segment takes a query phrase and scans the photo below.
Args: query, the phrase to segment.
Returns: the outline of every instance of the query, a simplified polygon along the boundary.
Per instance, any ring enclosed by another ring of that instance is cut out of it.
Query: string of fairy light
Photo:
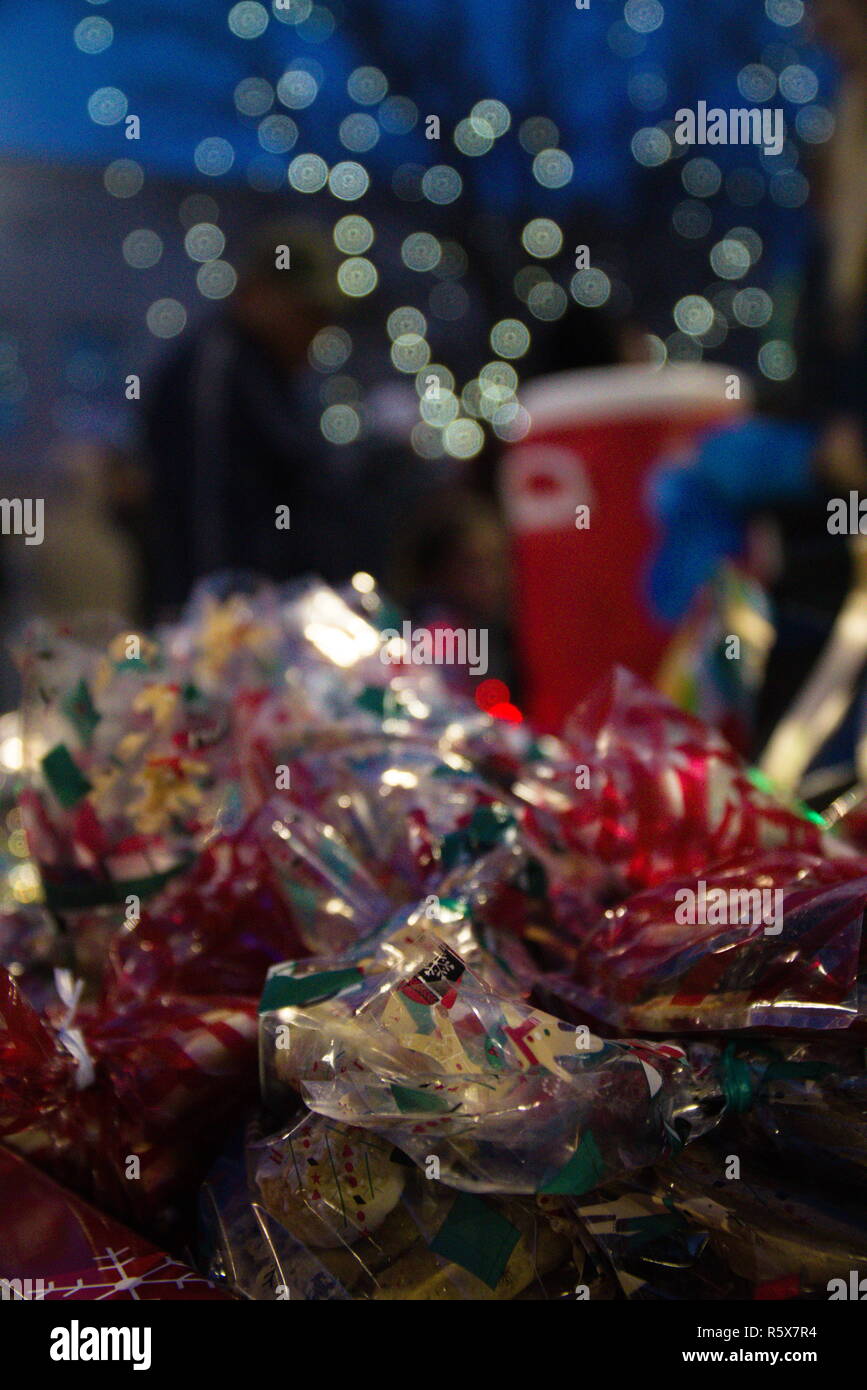
[[[833,132],[833,114],[818,101],[819,78],[803,59],[796,32],[804,17],[804,0],[764,0],[764,11],[780,35],[736,75],[742,99],[759,106],[781,98],[796,112],[781,155],[750,151],[751,162],[725,171],[715,159],[675,143],[668,77],[650,60],[628,75],[625,95],[644,123],[633,133],[630,153],[639,166],[652,171],[678,160],[683,194],[671,213],[672,231],[686,242],[711,241],[713,199],[722,193],[740,213],[739,221],[707,247],[710,282],[673,303],[671,332],[649,338],[653,361],[696,361],[724,344],[732,327],[754,330],[761,336],[755,359],[763,376],[782,382],[795,372],[796,358],[772,294],[750,280],[764,253],[762,236],[750,223],[750,211],[767,197],[782,208],[799,208],[809,196],[809,181],[799,167],[802,147],[823,143]],[[403,237],[399,259],[427,290],[426,308],[409,302],[388,312],[385,326],[394,370],[415,380],[419,418],[411,433],[413,449],[424,458],[472,459],[484,446],[486,428],[505,442],[521,438],[530,424],[519,402],[519,364],[530,349],[534,327],[558,320],[572,301],[591,309],[615,304],[629,294],[613,267],[599,262],[576,270],[566,286],[547,267],[564,253],[564,230],[552,216],[536,216],[520,228],[520,245],[529,260],[514,275],[515,313],[492,324],[489,335],[490,360],[460,385],[449,366],[433,361],[428,319],[458,323],[469,311],[470,297],[461,282],[471,270],[467,251],[457,240],[419,228]],[[346,299],[363,301],[380,283],[374,224],[362,212],[348,209],[371,191],[372,176],[363,159],[384,139],[408,133],[427,117],[410,97],[392,92],[387,75],[376,66],[358,66],[345,84],[353,108],[340,119],[337,136],[347,156],[331,164],[305,145],[304,112],[315,105],[327,77],[315,53],[336,31],[339,16],[315,0],[238,0],[224,12],[228,29],[239,42],[259,39],[273,22],[291,26],[302,48],[275,83],[251,74],[233,90],[237,116],[255,124],[260,153],[245,170],[249,186],[266,193],[290,186],[298,195],[330,194],[340,207],[331,234],[342,259],[336,277]],[[507,104],[494,97],[477,102],[432,149],[443,150],[449,141],[463,159],[483,159],[504,139],[516,137],[539,189],[564,190],[574,182],[575,168],[554,121],[541,114],[515,124]],[[322,434],[333,444],[351,444],[364,428],[363,390],[348,369],[354,346],[349,329],[335,324],[322,330],[310,345],[310,365],[326,378],[320,390]],[[179,209],[186,253],[197,266],[195,287],[203,298],[217,302],[233,293],[238,275],[227,257],[216,198],[201,191],[184,198]],[[405,204],[448,206],[465,195],[460,170],[443,159],[428,166],[400,162],[392,171],[390,192]],[[639,61],[651,36],[667,20],[663,0],[627,0],[606,34],[608,47],[617,59]],[[74,42],[83,54],[103,53],[113,43],[114,27],[102,9],[110,0],[87,0],[93,10],[75,25]],[[224,136],[204,136],[192,153],[201,176],[218,179],[231,173],[237,152]],[[147,327],[157,338],[170,339],[183,332],[189,315],[178,299],[155,299],[146,310]],[[122,255],[133,270],[157,266],[165,248],[157,232],[137,227],[124,238]],[[144,184],[144,169],[135,158],[117,158],[104,171],[105,188],[115,198],[131,200]],[[117,87],[101,87],[88,100],[89,117],[100,126],[118,124],[128,115],[128,97]]]

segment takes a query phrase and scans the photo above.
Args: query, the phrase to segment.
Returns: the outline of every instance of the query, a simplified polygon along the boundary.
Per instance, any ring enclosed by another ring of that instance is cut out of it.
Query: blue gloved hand
[[[652,562],[649,578],[650,600],[663,620],[675,623],[685,615],[697,591],[713,577],[723,560],[739,555],[745,546],[747,520],[751,512],[785,502],[807,499],[818,490],[810,465],[820,434],[816,428],[801,424],[758,418],[711,433],[699,446],[694,462],[687,467],[660,466],[651,478],[648,494],[649,507],[663,528],[663,536]]]
[[[717,496],[691,469],[661,469],[653,479],[652,501],[659,520],[663,522],[663,535],[652,561],[649,577],[650,601],[658,614],[665,622],[676,623],[685,615],[695,595],[713,576],[724,559],[739,554],[745,545],[746,527],[744,521],[731,510],[721,505]]]
[[[695,473],[717,496],[720,502],[740,512],[755,510],[781,503],[808,499],[818,492],[811,465],[821,432],[816,427],[800,423],[757,417],[709,434],[699,447],[694,466]]]

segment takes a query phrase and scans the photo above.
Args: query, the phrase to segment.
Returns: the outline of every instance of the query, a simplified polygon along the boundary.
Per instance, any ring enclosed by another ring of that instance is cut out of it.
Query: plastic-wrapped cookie
[[[391,1160],[391,1146],[364,1131],[310,1116],[292,1131],[262,1143],[254,1181],[268,1210],[303,1244],[322,1249],[342,1247],[376,1231],[399,1203],[404,1187],[406,1167]]]

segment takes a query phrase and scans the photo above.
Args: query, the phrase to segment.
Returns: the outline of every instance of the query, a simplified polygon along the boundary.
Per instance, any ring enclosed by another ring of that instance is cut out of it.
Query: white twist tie
[[[95,1077],[95,1066],[88,1050],[81,1029],[72,1026],[84,986],[84,981],[80,978],[76,979],[70,970],[57,967],[54,971],[54,983],[59,997],[67,1009],[57,1033],[59,1039],[76,1061],[77,1068],[75,1082],[77,1090],[82,1090],[94,1083]]]

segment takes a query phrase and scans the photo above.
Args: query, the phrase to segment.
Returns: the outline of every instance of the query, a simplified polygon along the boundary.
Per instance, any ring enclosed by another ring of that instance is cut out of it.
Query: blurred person
[[[319,407],[304,378],[310,344],[318,332],[332,321],[339,298],[328,234],[306,223],[291,221],[265,226],[254,242],[233,295],[165,363],[145,396],[144,443],[151,476],[149,543],[149,607],[159,615],[178,609],[199,577],[220,570],[250,570],[278,581],[315,571],[330,581],[346,578],[344,501],[319,424]]]
[[[445,483],[463,478],[467,470],[464,462],[445,458],[428,459],[420,455],[413,446],[412,432],[419,422],[419,399],[413,379],[402,378],[374,385],[364,396],[364,443],[359,452],[353,487],[353,513],[355,521],[347,547],[347,556],[351,556],[353,571],[365,571],[380,579],[388,573],[395,551],[394,537],[400,536],[407,520],[420,514],[427,500],[439,497]]]
[[[867,86],[867,4],[862,0],[814,0],[811,13],[818,37],[832,49],[842,68],[834,131],[815,174],[810,246],[796,329],[798,374],[777,400],[768,394],[766,413],[710,436],[689,469],[664,471],[656,480],[656,506],[667,532],[655,566],[653,589],[661,612],[672,621],[682,616],[701,584],[710,578],[725,555],[751,554],[770,595],[776,630],[757,704],[752,752],[760,754],[822,655],[855,576],[850,538],[828,533],[828,500],[867,487]],[[854,735],[851,718],[838,728],[822,759],[850,757]]]
[[[119,518],[116,506],[119,496],[128,497],[136,485],[134,465],[100,440],[82,439],[62,442],[55,450],[56,477],[47,489],[44,543],[16,551],[16,562],[28,607],[38,615],[61,621],[72,619],[81,613],[104,610],[135,623],[141,618],[142,570],[139,554]]]

